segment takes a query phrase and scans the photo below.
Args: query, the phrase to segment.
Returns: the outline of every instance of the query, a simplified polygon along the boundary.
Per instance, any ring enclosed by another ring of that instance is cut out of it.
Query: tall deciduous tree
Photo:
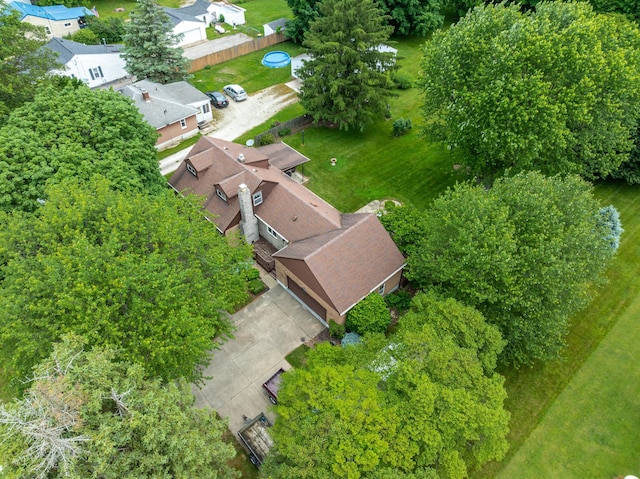
[[[143,368],[116,360],[117,352],[107,348],[82,349],[82,339],[67,336],[64,342],[55,346],[52,356],[36,368],[33,381],[23,399],[0,408],[0,432],[4,435],[0,453],[4,477],[11,478],[29,477],[83,479],[89,478],[112,479],[127,477],[232,479],[240,476],[226,465],[235,455],[234,447],[221,440],[227,425],[210,409],[193,408],[193,397],[189,385],[182,381],[165,383],[145,376]]]
[[[448,145],[463,152],[466,165],[473,174],[491,178],[509,168],[513,171],[537,169],[547,174],[576,173],[586,178],[606,177],[627,160],[633,144],[629,134],[636,127],[640,105],[640,32],[634,24],[606,15],[595,14],[587,3],[546,2],[539,4],[535,12],[521,13],[518,5],[491,5],[476,8],[450,29],[437,33],[427,45],[422,63],[423,73],[421,82],[425,95],[425,113],[429,132],[442,135]]]
[[[439,198],[427,212],[425,233],[408,260],[408,277],[422,287],[435,287],[444,293],[480,310],[491,323],[499,327],[507,343],[504,353],[506,361],[518,365],[556,357],[564,343],[569,317],[588,303],[592,285],[601,281],[603,273],[615,251],[611,244],[612,228],[602,220],[599,203],[592,195],[591,186],[576,176],[547,178],[538,173],[522,173],[512,177],[498,179],[491,190],[467,184],[459,185]]]
[[[47,203],[33,215],[20,214],[8,215],[1,219],[0,235],[0,352],[2,363],[13,369],[17,383],[30,373],[31,368],[50,353],[52,343],[68,331],[87,336],[89,345],[104,345],[115,348],[125,361],[142,364],[149,374],[168,380],[180,377],[197,382],[201,377],[200,367],[207,363],[213,338],[231,331],[231,325],[224,311],[246,300],[244,272],[250,254],[247,245],[232,246],[202,217],[200,205],[195,200],[178,198],[170,192],[152,197],[142,194],[124,194],[113,190],[107,180],[96,179],[85,184],[69,180],[49,189]]]
[[[279,395],[278,418],[273,429],[275,448],[262,469],[263,478],[291,477],[312,478],[342,477],[378,479],[387,478],[461,478],[467,476],[468,467],[503,457],[507,447],[505,439],[509,416],[502,406],[506,395],[501,377],[493,372],[503,343],[496,326],[489,326],[479,312],[452,299],[445,300],[432,294],[416,296],[409,314],[401,318],[399,332],[387,339],[380,335],[367,336],[364,343],[343,348],[321,345],[309,352],[307,368],[286,374]]]
[[[444,18],[442,11],[444,7],[448,2],[440,0],[381,0],[377,3],[383,14],[387,16],[386,21],[393,29],[393,33],[404,35],[426,35],[442,25]],[[295,43],[302,43],[304,39],[304,34],[309,30],[311,25],[320,15],[320,0],[286,0],[295,18],[287,23],[287,34]],[[458,0],[464,3],[473,2],[476,6],[480,0]]]
[[[391,28],[385,25],[383,15],[372,0],[324,0],[320,5],[320,15],[312,24],[305,37],[304,45],[312,56],[299,71],[303,83],[300,102],[316,121],[325,120],[336,124],[343,130],[356,129],[362,131],[378,117],[384,114],[392,85],[384,69],[391,65],[392,55],[387,52],[382,52],[377,48],[388,39]]]
[[[167,185],[159,170],[155,145],[157,135],[127,98],[112,90],[91,90],[83,85],[61,82],[62,88],[50,87],[42,90],[33,101],[12,113],[6,125],[0,129],[0,210],[11,211],[17,209],[33,212],[45,198],[45,184],[57,183],[66,178],[88,179],[97,172],[109,179],[113,188],[129,191],[161,192]]]
[[[39,86],[46,77],[48,70],[58,67],[57,57],[50,49],[42,48],[47,39],[43,28],[35,26],[26,22],[21,22],[18,13],[14,11],[7,11],[3,3],[0,19],[0,125],[5,123],[10,112],[28,101],[32,100],[38,90]]]
[[[189,66],[189,60],[183,57],[183,50],[177,46],[181,36],[172,34],[172,26],[169,18],[165,11],[153,0],[139,0],[137,9],[131,15],[131,21],[126,24],[126,32],[124,38],[125,45],[122,55],[126,63],[126,71],[140,79],[147,79],[164,84],[170,82],[184,80]]]
[[[394,33],[402,35],[413,35],[424,36],[442,26],[444,19],[443,11],[443,0],[380,0],[380,8],[390,16],[390,23],[394,28]]]
[[[286,27],[287,36],[293,41],[300,44],[303,42],[305,33],[309,30],[310,25],[315,21],[319,14],[319,8],[320,0],[287,0],[287,3],[292,12],[294,19],[287,22]]]

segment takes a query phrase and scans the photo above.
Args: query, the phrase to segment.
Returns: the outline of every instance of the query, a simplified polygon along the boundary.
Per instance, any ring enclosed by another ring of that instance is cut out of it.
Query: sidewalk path
[[[190,146],[184,149],[183,149],[159,162],[160,171],[163,176],[176,170],[184,159],[186,157],[193,147],[194,146]]]

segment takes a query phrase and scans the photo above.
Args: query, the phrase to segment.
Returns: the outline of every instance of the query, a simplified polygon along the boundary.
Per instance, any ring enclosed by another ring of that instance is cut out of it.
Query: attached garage
[[[289,290],[321,319],[326,322],[327,316],[327,312],[325,308],[317,301],[312,297],[299,285],[291,278],[287,276],[287,286]]]
[[[181,45],[187,45],[199,42],[203,40],[200,28],[190,30],[183,32],[183,37],[180,42]]]

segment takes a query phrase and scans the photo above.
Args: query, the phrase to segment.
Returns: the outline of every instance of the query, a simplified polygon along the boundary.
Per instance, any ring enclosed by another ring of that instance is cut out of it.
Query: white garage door
[[[181,46],[190,44],[198,42],[202,40],[201,35],[201,31],[199,28],[191,30],[184,32],[184,33],[183,37],[180,43]]]

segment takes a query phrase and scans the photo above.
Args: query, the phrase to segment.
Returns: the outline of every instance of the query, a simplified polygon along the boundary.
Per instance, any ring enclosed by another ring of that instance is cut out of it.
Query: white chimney
[[[253,212],[252,196],[248,187],[244,184],[239,185],[238,195],[241,217],[240,227],[245,237],[247,242],[251,244],[258,240],[259,237],[258,222]]]
[[[241,163],[244,163],[245,159],[244,155],[241,152],[238,156],[237,160]]]

